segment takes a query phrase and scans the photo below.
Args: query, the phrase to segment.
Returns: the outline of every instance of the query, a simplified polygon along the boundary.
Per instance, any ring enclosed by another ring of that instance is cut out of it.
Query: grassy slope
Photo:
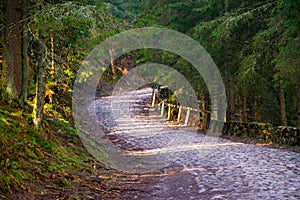
[[[37,130],[32,123],[31,114],[26,114],[21,110],[11,108],[5,105],[0,105],[0,183],[0,199],[8,197],[14,199],[25,199],[26,196],[31,197],[33,196],[38,199],[51,199],[67,197],[67,199],[81,199],[87,195],[103,199],[107,196],[117,195],[118,191],[108,193],[109,188],[113,186],[111,172],[104,170],[102,166],[90,156],[83,146],[75,131],[67,121],[53,117],[48,117],[44,124],[44,128]]]

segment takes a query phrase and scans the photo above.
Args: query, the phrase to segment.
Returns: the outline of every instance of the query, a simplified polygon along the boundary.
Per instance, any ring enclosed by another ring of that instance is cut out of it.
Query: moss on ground
[[[95,190],[94,194],[105,194],[111,183],[110,181],[111,173],[104,170],[102,165],[91,157],[85,149],[71,124],[67,121],[56,117],[47,116],[41,129],[35,128],[32,122],[31,114],[27,113],[22,110],[9,107],[1,103],[0,108],[0,197],[14,197],[14,195],[22,194],[38,196],[42,198],[56,198],[55,195],[65,195],[69,197],[79,197],[88,192]],[[104,174],[106,179],[97,178],[97,174]],[[67,189],[74,191],[68,194]]]

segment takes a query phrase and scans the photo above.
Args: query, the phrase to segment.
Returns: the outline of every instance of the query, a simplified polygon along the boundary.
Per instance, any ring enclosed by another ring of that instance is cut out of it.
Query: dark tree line
[[[1,82],[0,86],[2,100],[8,103],[12,106],[32,110],[34,124],[39,127],[42,122],[44,112],[53,115],[63,115],[64,118],[71,118],[71,103],[72,85],[81,62],[93,47],[98,44],[110,35],[118,32],[126,27],[126,23],[110,14],[111,10],[104,1],[93,1],[79,0],[75,1],[45,0],[34,1],[26,0],[7,0],[1,3],[2,11],[0,16],[3,23],[1,27],[1,44],[2,54]]]
[[[35,124],[40,125],[44,109],[59,110],[66,115],[70,115],[70,108],[72,83],[81,62],[92,48],[109,36],[123,30],[135,27],[152,26],[161,26],[171,28],[189,35],[203,45],[213,58],[222,74],[227,89],[228,111],[227,120],[249,122],[253,121],[266,122],[278,125],[300,126],[300,1],[288,0],[271,1],[267,0],[227,0],[223,1],[215,0],[187,0],[183,1],[171,0],[131,0],[127,1],[121,0],[116,1],[104,0],[78,0],[74,1],[44,0],[34,1],[26,0],[7,0],[1,3],[2,10],[0,18],[4,26],[1,26],[1,49],[3,53],[1,76],[1,92],[2,100],[21,107],[34,105]],[[149,58],[171,65],[188,78],[197,92],[200,98],[209,99],[205,84],[192,67],[181,58],[168,52],[142,51],[127,57],[137,63],[145,62]],[[115,79],[115,74],[107,72],[107,78]]]
[[[132,1],[131,11],[136,14],[136,25],[157,25],[171,28],[187,34],[200,42],[212,56],[222,74],[227,89],[228,107],[227,120],[249,122],[253,121],[268,122],[274,125],[287,125],[300,127],[300,45],[300,2],[291,0],[280,0],[276,1],[262,0],[251,1],[247,0],[228,0],[224,1],[214,0],[198,0],[172,1],[168,0],[156,1],[152,0],[144,1]],[[194,87],[200,91],[205,85],[199,81],[192,81]],[[178,68],[185,72],[190,66],[181,64]],[[174,58],[172,62],[167,63],[176,67],[176,60],[180,64],[180,59]],[[198,78],[192,72],[187,76]]]

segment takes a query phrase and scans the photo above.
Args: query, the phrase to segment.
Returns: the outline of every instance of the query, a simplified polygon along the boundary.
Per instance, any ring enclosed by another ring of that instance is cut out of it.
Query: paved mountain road
[[[286,200],[300,199],[300,157],[299,153],[249,144],[240,143],[218,138],[212,138],[185,128],[168,125],[165,119],[150,111],[151,90],[144,89],[121,95],[101,98],[96,100],[96,106],[98,119],[106,133],[115,145],[131,153],[142,152],[148,153],[161,152],[170,163],[152,172],[138,175],[138,177],[148,183],[136,184],[132,187],[138,191],[128,193],[128,199],[153,199],[157,200],[186,199],[226,199],[231,200],[235,199],[242,200],[271,199]],[[206,143],[207,138],[214,141],[211,143]],[[129,110],[122,109],[129,106]],[[129,100],[129,104],[124,104]],[[123,113],[118,113],[121,109]]]

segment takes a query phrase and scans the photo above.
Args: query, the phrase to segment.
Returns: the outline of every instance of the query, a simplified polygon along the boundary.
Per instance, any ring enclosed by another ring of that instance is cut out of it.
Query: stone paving
[[[156,199],[161,200],[182,199],[231,199],[243,199],[247,200],[262,199],[286,199],[293,200],[300,199],[300,157],[299,153],[249,144],[235,142],[199,133],[193,129],[174,125],[166,122],[165,118],[161,117],[150,109],[151,90],[147,89],[137,91],[114,97],[107,97],[96,100],[97,114],[99,121],[112,141],[120,148],[132,153],[139,153],[150,154],[155,152],[166,158],[166,166],[159,169],[163,174],[155,184],[146,186],[148,193],[141,194],[137,193],[132,195],[129,199]],[[130,106],[127,111],[122,108]],[[129,104],[125,104],[127,99],[129,99]],[[122,114],[117,110],[122,109]]]

